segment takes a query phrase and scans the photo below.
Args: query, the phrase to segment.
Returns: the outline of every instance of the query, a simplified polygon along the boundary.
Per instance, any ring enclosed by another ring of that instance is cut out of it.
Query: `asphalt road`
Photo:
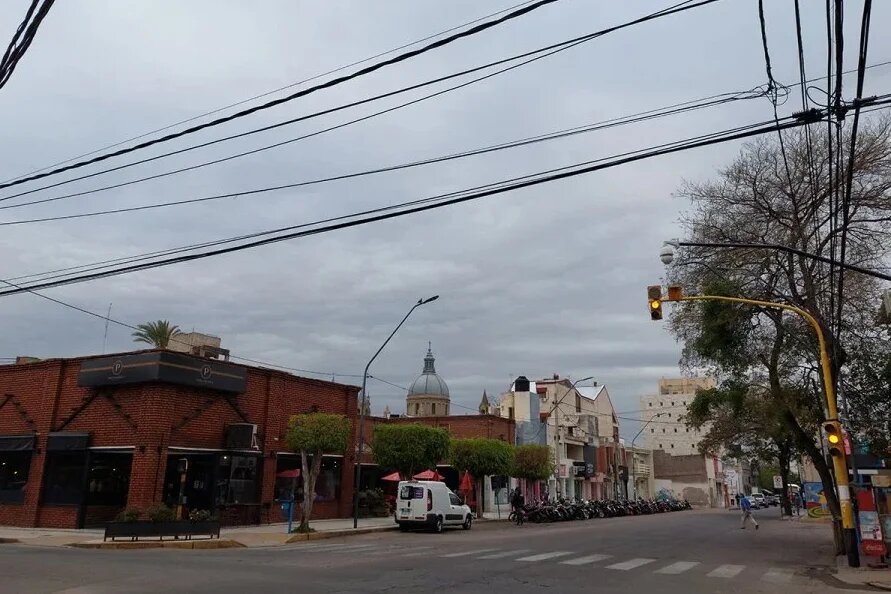
[[[559,592],[646,593],[675,594],[839,592],[819,564],[832,561],[823,555],[832,539],[828,528],[778,521],[775,510],[761,512],[761,530],[739,530],[739,515],[726,511],[692,511],[658,515],[519,527],[503,523],[476,524],[470,532],[455,530],[443,534],[387,532],[262,549],[101,551],[0,544],[0,591],[5,592],[84,594],[174,593],[255,594],[268,592],[339,593],[408,592],[521,594],[546,591]]]

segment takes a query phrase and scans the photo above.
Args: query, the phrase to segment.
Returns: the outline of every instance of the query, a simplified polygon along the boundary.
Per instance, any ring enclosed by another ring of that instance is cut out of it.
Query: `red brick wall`
[[[104,393],[77,386],[77,379],[82,358],[0,366],[0,403],[7,402],[0,411],[0,434],[39,432],[23,505],[0,504],[0,524],[55,527],[76,527],[77,506],[40,506],[47,434],[56,430],[90,432],[92,446],[134,446],[127,506],[144,508],[161,499],[169,446],[222,449],[226,424],[246,422],[257,424],[259,444],[264,456],[260,500],[265,506],[256,516],[280,520],[280,514],[272,506],[275,477],[275,451],[287,451],[284,437],[290,415],[309,411],[315,406],[319,411],[346,415],[355,425],[358,387],[299,377],[266,369],[247,367],[247,391],[231,399],[231,405],[222,394],[202,389],[162,384],[118,386]],[[341,479],[342,496],[339,502],[317,505],[314,518],[348,516],[351,504],[353,455],[348,452]]]

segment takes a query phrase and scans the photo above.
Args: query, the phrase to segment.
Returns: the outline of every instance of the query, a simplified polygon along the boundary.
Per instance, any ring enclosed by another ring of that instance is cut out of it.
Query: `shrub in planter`
[[[135,522],[139,520],[141,513],[140,509],[134,508],[128,508],[123,510],[116,516],[115,521],[118,522]]]
[[[161,503],[151,505],[146,511],[147,518],[154,522],[158,523],[163,522],[173,522],[176,518],[174,509]]]
[[[212,513],[208,510],[192,510],[189,514],[189,520],[192,522],[207,522],[215,519]]]

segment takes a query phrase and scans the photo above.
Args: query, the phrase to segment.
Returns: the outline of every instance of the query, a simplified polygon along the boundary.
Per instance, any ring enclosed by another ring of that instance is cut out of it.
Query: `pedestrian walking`
[[[746,529],[746,521],[749,520],[754,524],[756,530],[758,530],[759,526],[752,513],[752,508],[751,503],[746,496],[742,496],[740,500],[740,507],[742,512],[741,529]]]
[[[511,504],[517,525],[522,525],[524,521],[524,515],[525,499],[519,487],[517,487],[513,492],[511,498]]]

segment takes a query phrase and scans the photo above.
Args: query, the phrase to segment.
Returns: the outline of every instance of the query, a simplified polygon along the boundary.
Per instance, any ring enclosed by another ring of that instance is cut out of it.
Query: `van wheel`
[[[402,532],[407,532],[409,531],[409,527],[405,525],[399,525],[399,530]]]
[[[462,528],[465,530],[470,530],[472,527],[472,518],[469,514],[466,518],[465,522],[463,523]]]
[[[442,533],[443,529],[443,520],[441,516],[437,516],[434,527],[434,532],[437,533]]]

